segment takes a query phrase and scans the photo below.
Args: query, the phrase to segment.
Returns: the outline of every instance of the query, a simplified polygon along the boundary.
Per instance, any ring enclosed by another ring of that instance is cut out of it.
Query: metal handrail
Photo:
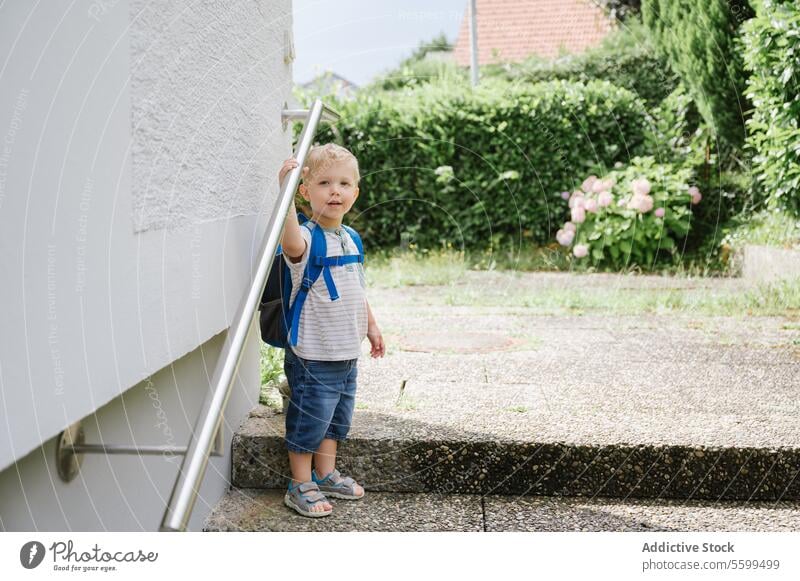
[[[283,121],[300,118],[302,112],[307,120],[299,138],[295,156],[299,165],[290,171],[277,200],[275,209],[270,217],[258,256],[257,269],[248,291],[237,310],[223,346],[212,379],[213,390],[204,400],[159,529],[165,531],[185,531],[205,474],[213,440],[221,429],[221,418],[228,400],[246,339],[262,295],[283,228],[283,224],[293,195],[299,183],[304,163],[320,120],[337,121],[340,115],[316,99],[309,111],[288,110],[284,108]]]

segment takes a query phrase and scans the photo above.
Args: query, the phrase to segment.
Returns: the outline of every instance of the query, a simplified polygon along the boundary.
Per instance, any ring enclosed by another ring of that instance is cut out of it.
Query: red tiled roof
[[[612,22],[598,5],[591,0],[477,0],[478,40],[479,65],[506,62],[518,62],[533,54],[546,58],[558,56],[560,46],[570,53],[579,53],[590,47],[598,45],[613,27]],[[470,62],[469,11],[467,7],[454,49],[455,60],[460,65],[467,66]]]

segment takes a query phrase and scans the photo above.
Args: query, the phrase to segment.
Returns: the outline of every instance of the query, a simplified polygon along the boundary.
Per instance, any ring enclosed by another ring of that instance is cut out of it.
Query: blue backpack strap
[[[340,266],[348,264],[363,262],[363,255],[342,255],[340,256],[336,256],[321,258],[323,257],[315,257],[315,263],[321,266]]]
[[[328,264],[324,264],[322,268],[322,272],[323,276],[331,301],[334,301],[339,299],[338,291],[335,285],[330,268]]]
[[[323,227],[315,227],[312,235],[317,238],[319,251],[309,257],[309,261],[313,261],[310,267],[315,270],[313,278],[314,282],[319,276],[319,271],[322,274],[331,300],[338,300],[339,296],[327,261],[327,251],[326,236]]]
[[[312,228],[309,222],[305,221],[302,226],[307,228],[311,233],[311,247],[309,251],[309,257],[307,261],[300,287],[293,303],[290,307],[290,317],[291,322],[290,345],[297,346],[299,328],[300,314],[311,287],[318,278],[323,268],[317,264],[314,258],[320,256],[325,256],[327,252],[327,245],[325,239],[324,231],[320,228]]]
[[[355,230],[347,226],[342,225],[354,241],[358,249],[359,254],[328,257],[324,229],[317,227],[312,227],[307,218],[301,224],[310,230],[312,239],[310,252],[300,289],[290,310],[291,330],[290,345],[295,346],[298,340],[300,313],[311,287],[322,273],[331,301],[340,299],[329,267],[355,263],[363,263],[364,259],[363,245],[360,237]]]
[[[329,257],[315,257],[317,263],[323,265],[323,272],[330,296],[332,300],[337,300],[339,296],[332,277],[330,269],[331,266],[341,266],[347,264],[358,263],[362,263],[364,259],[363,246],[359,235],[351,228],[345,225],[341,225],[350,235],[353,239],[358,249],[359,253],[355,255],[344,255]]]

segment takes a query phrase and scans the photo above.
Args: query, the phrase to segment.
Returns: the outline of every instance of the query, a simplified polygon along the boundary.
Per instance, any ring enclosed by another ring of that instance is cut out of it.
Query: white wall
[[[0,531],[105,531],[153,531],[159,528],[168,498],[176,479],[181,457],[85,454],[78,477],[67,484],[60,480],[55,465],[56,437],[0,473]],[[86,442],[132,445],[186,445],[201,401],[191,393],[207,384],[225,335],[221,333],[206,344],[145,380],[83,420]],[[252,387],[259,382],[258,361],[259,354],[258,329],[254,324],[226,412],[224,424],[226,457],[210,457],[206,475],[189,524],[189,530],[200,530],[204,518],[228,488],[230,475],[230,446],[233,434],[241,421],[256,404],[258,396]]]
[[[151,401],[131,395],[142,389],[140,382],[183,356],[181,371],[163,371],[176,382],[177,417],[192,425],[209,380],[195,375],[200,346],[213,352],[211,339],[227,328],[250,279],[257,245],[277,193],[276,172],[290,148],[290,135],[280,126],[280,110],[290,94],[291,67],[283,61],[285,31],[291,28],[290,0],[177,2],[157,3],[138,0],[29,3],[25,0],[9,0],[0,7],[0,330],[0,515],[6,528],[28,527],[11,505],[21,499],[5,493],[19,471],[43,504],[51,504],[61,484],[50,485],[40,448],[69,424],[104,406],[96,442],[129,443],[138,432],[144,444],[161,443],[153,430]],[[129,476],[130,491],[149,486],[138,457],[87,457],[87,462],[107,465],[88,489],[113,490],[116,466]],[[256,339],[241,374],[248,379],[230,400],[233,410],[226,419],[235,424],[258,396]],[[105,528],[138,528],[135,519],[120,517],[119,522],[99,509]],[[58,528],[65,523],[57,515],[36,520],[36,528]],[[80,517],[76,528],[98,526],[88,517]],[[115,513],[125,506],[104,498]],[[144,458],[149,466],[162,460]]]

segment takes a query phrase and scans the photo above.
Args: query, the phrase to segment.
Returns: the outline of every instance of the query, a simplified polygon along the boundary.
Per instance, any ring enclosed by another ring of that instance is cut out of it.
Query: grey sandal
[[[355,495],[354,488],[357,483],[352,477],[342,477],[337,469],[335,469],[324,478],[318,479],[315,471],[312,470],[312,480],[319,486],[319,490],[325,494],[332,497],[342,499],[359,499],[363,497],[365,493],[363,492],[359,495]]]
[[[327,516],[332,513],[332,509],[320,511],[313,511],[309,509],[318,503],[327,501],[325,495],[321,493],[318,485],[314,482],[309,481],[297,485],[293,487],[289,484],[284,499],[284,504],[298,512],[301,515],[314,518]]]

